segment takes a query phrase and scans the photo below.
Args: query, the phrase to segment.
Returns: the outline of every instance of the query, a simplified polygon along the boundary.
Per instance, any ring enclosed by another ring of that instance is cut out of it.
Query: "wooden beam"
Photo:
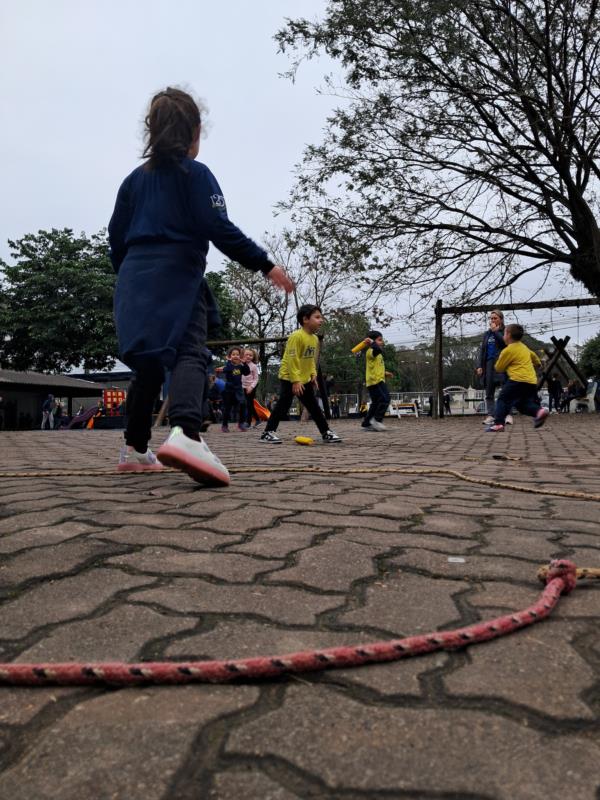
[[[534,302],[489,304],[476,306],[454,306],[442,307],[441,312],[442,315],[452,314],[457,315],[469,313],[484,313],[497,309],[502,311],[509,310],[529,310],[549,308],[575,307],[596,305],[600,305],[600,298],[581,298],[577,299],[552,301],[538,301]]]

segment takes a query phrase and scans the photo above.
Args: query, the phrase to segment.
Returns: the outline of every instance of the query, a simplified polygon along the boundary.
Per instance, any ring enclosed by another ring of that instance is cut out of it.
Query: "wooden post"
[[[436,302],[435,309],[435,328],[434,351],[434,376],[433,397],[432,418],[437,419],[443,416],[443,364],[442,341],[442,319],[443,315],[442,308],[442,301],[441,299]]]

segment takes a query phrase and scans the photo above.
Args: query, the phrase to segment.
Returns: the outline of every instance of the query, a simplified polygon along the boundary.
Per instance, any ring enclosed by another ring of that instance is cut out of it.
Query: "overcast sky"
[[[119,183],[138,164],[142,148],[142,120],[151,94],[168,85],[186,86],[204,101],[209,111],[199,158],[209,166],[221,184],[231,218],[255,240],[282,227],[283,221],[274,217],[274,206],[286,197],[293,181],[293,166],[299,162],[305,144],[318,142],[334,100],[315,91],[332,65],[319,60],[303,64],[294,83],[278,76],[289,67],[288,57],[278,54],[273,37],[287,17],[319,17],[327,5],[326,0],[231,0],[219,3],[196,0],[87,0],[1,0],[0,25],[3,34],[0,55],[0,99],[2,103],[0,194],[0,258],[9,258],[7,241],[37,230],[66,227],[92,234],[108,224]],[[575,334],[573,310],[564,313],[566,328],[559,329],[561,314],[553,315],[557,335]],[[397,342],[414,340],[416,334],[400,324],[393,326],[390,338]],[[580,325],[581,342],[598,331],[598,324]],[[224,258],[212,247],[208,266],[219,267]],[[422,336],[431,337],[429,321],[423,320]],[[585,296],[582,287],[573,287],[568,296]],[[536,323],[543,315],[520,320],[526,325]],[[526,300],[527,287],[517,295]],[[594,311],[582,312],[582,322]],[[403,310],[402,298],[396,308]]]

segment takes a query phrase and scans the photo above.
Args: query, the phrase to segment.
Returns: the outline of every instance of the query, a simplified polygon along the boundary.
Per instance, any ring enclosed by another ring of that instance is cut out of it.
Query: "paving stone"
[[[104,513],[90,514],[80,509],[80,518],[88,519],[92,519],[99,525],[104,527],[137,526],[142,526],[171,529],[177,529],[181,527],[190,527],[191,520],[190,517],[179,514],[174,514],[162,513],[158,514],[130,513],[116,513],[109,511]]]
[[[116,569],[103,568],[90,570],[72,577],[63,578],[59,581],[46,583],[22,592],[14,599],[4,602],[0,607],[0,623],[1,639],[16,639],[25,636],[28,632],[45,625],[59,622],[86,615],[121,591],[151,583],[153,579],[143,576],[129,576]]]
[[[17,800],[30,800],[34,797],[46,800],[67,800],[123,798],[130,800],[159,800],[163,798],[176,771],[182,764],[201,727],[222,716],[247,707],[257,700],[258,690],[250,687],[186,686],[108,693],[77,706],[62,719],[47,728],[19,762],[0,775],[0,796]]]
[[[449,622],[458,619],[459,613],[451,596],[462,589],[456,581],[430,580],[425,587],[422,580],[419,576],[407,574],[389,576],[370,585],[365,590],[364,602],[361,607],[339,613],[336,620],[341,624],[365,625],[387,630],[399,637],[424,633],[438,629]]]
[[[248,505],[241,509],[222,513],[201,524],[213,530],[224,533],[246,533],[253,529],[265,528],[279,520],[289,516],[293,512],[269,509],[262,506],[255,507]]]
[[[53,525],[67,520],[71,512],[68,506],[61,508],[49,509],[42,515],[38,512],[20,513],[0,519],[0,534],[8,534],[35,527]]]
[[[195,626],[197,621],[194,617],[172,616],[138,605],[123,604],[103,615],[84,621],[65,623],[52,631],[34,645],[21,653],[15,661],[23,663],[56,661],[132,661],[140,658],[140,651],[144,644],[150,640],[172,636]]]
[[[398,531],[406,521],[398,520],[393,520],[381,517],[353,515],[349,513],[346,515],[339,515],[332,519],[326,508],[321,512],[309,511],[298,514],[294,517],[294,522],[300,524],[314,525],[319,527],[330,526],[334,521],[337,526],[352,527],[360,527],[370,529],[386,531]]]
[[[571,795],[592,800],[600,777],[599,745],[585,737],[551,737],[506,718],[469,710],[388,708],[375,705],[365,705],[322,686],[314,685],[309,688],[290,686],[281,709],[236,728],[227,742],[227,752],[261,757],[272,756],[283,759],[311,774],[318,776],[332,789],[399,792],[436,793],[442,785],[448,795],[462,796],[468,793],[505,800],[537,800],[554,796],[566,779]]]
[[[448,537],[440,534],[425,534],[417,530],[394,533],[368,530],[359,530],[352,528],[336,533],[334,538],[384,548],[419,547],[460,554],[467,553],[473,546],[479,546],[477,539],[469,538]]]
[[[333,538],[299,553],[297,565],[273,573],[266,579],[267,583],[291,582],[314,587],[327,591],[347,591],[355,580],[366,578],[376,574],[376,566],[373,559],[382,552],[381,548],[344,541]]]
[[[227,551],[255,554],[271,558],[283,557],[295,551],[308,546],[316,536],[326,533],[331,529],[300,525],[293,523],[283,522],[277,526],[266,530],[260,530],[253,535],[251,540],[241,544],[233,544]]]
[[[487,610],[486,616],[490,616],[494,610],[519,610],[535,603],[541,594],[543,587],[541,583],[531,580],[531,590],[513,584],[501,582],[486,583],[484,587],[477,590],[470,598],[470,602],[474,607]],[[562,597],[552,614],[552,618],[571,618],[576,617],[596,619],[600,617],[600,585],[589,582],[581,581],[570,595]]]
[[[470,647],[468,653],[470,664],[444,678],[444,683],[450,693],[462,696],[495,696],[509,703],[523,705],[550,716],[572,718],[594,718],[594,712],[582,699],[582,694],[595,684],[594,670],[581,657],[571,645],[585,628],[581,625],[553,620],[481,645]]]
[[[359,511],[359,514],[367,516],[389,517],[393,519],[403,519],[423,515],[423,509],[417,505],[398,498],[396,499],[388,498],[381,501],[375,502],[372,495],[369,503],[365,503],[364,510]]]
[[[488,528],[484,534],[487,543],[478,552],[483,555],[511,555],[517,553],[521,556],[530,559],[538,559],[541,564],[546,563],[554,557],[564,547],[555,541],[549,541],[548,536],[541,533],[501,527]]]
[[[12,688],[4,686],[1,690],[0,695],[1,699],[0,708],[0,724],[10,726],[19,726],[26,725],[41,711],[47,707],[55,706],[58,701],[77,694],[82,695],[84,691],[80,688],[42,687],[29,688],[25,687]]]
[[[249,766],[244,768],[232,769],[222,773],[217,773],[213,780],[213,785],[208,794],[209,800],[224,800],[234,798],[244,798],[244,800],[298,800],[298,795],[289,791],[255,768]]]
[[[482,526],[478,521],[455,514],[444,514],[428,513],[424,518],[422,523],[419,524],[417,529],[426,532],[437,532],[445,534],[449,536],[456,535],[461,537],[468,536],[481,532]]]
[[[437,576],[452,577],[458,580],[479,580],[496,579],[535,580],[538,564],[530,563],[513,558],[506,558],[474,554],[465,557],[465,563],[457,563],[449,562],[446,554],[427,551],[415,548],[406,552],[390,561],[392,565],[412,567]]]
[[[79,540],[75,542],[64,542],[51,547],[37,548],[30,550],[22,551],[11,556],[5,556],[0,562],[0,584],[4,587],[11,587],[25,582],[37,577],[48,577],[58,574],[65,574],[93,560],[118,552],[121,548],[117,545],[108,546],[94,540]]]
[[[66,521],[59,524],[46,527],[38,527],[4,535],[0,539],[0,554],[11,553],[27,548],[44,546],[51,544],[56,544],[66,540],[71,539],[86,533],[93,534],[103,530],[82,522]]]
[[[133,554],[116,556],[107,560],[107,564],[113,564],[120,567],[129,567],[137,570],[158,574],[174,574],[210,575],[227,581],[240,582],[252,580],[257,574],[282,567],[282,561],[260,559],[236,553],[202,553],[176,550],[168,547],[147,547]]]
[[[281,655],[294,652],[342,646],[354,643],[365,643],[372,640],[372,635],[363,632],[343,633],[322,630],[318,631],[295,628],[288,629],[265,622],[234,620],[225,620],[220,622],[211,630],[180,637],[166,648],[166,656],[180,659],[195,658],[227,659],[274,655]]]
[[[144,546],[155,545],[172,546],[192,551],[209,551],[218,546],[226,543],[231,544],[232,538],[226,535],[218,534],[200,529],[171,529],[161,530],[140,526],[123,526],[123,527],[106,530],[94,534],[94,538],[127,544]]]

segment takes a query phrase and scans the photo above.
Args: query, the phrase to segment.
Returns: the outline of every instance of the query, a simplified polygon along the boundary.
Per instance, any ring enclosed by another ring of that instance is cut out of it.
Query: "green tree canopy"
[[[290,203],[296,222],[311,229],[323,248],[373,286],[410,291],[417,303],[428,304],[431,295],[444,289],[446,296],[463,303],[505,290],[526,273],[538,270],[540,281],[558,264],[592,293],[600,296],[600,232],[597,219],[598,204],[600,129],[600,15],[597,0],[353,0],[330,0],[322,20],[293,19],[277,36],[281,49],[296,51],[301,58],[324,51],[345,69],[345,85],[329,87],[343,101],[331,118],[322,145],[308,147]]]
[[[581,351],[578,365],[587,377],[600,376],[600,333],[598,335],[587,341]]]
[[[0,275],[3,297],[0,307],[0,362],[5,366],[20,370],[30,369],[45,372],[60,372],[79,366],[92,370],[110,369],[116,361],[117,347],[113,319],[113,292],[115,276],[108,254],[107,237],[103,231],[88,238],[84,233],[76,237],[71,229],[40,231],[9,242],[14,263],[10,264],[0,261]]]

